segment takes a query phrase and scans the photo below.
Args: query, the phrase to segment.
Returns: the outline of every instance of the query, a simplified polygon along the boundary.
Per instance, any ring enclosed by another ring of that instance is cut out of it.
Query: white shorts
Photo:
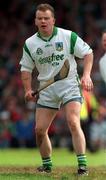
[[[83,102],[83,98],[82,96],[80,84],[77,75],[76,77],[71,79],[67,78],[63,80],[60,80],[54,83],[40,92],[39,94],[39,98],[37,102],[37,106],[35,107],[44,107],[56,109],[59,109],[61,105],[65,105],[67,103],[72,101],[76,101],[81,103]]]

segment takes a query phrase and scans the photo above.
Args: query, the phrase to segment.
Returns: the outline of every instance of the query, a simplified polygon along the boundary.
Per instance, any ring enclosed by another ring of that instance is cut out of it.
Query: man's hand
[[[93,83],[91,78],[89,77],[91,76],[83,76],[81,79],[81,83],[82,89],[86,90],[87,91],[92,91],[93,89]]]
[[[27,90],[29,91],[25,92],[25,100],[28,101],[32,101],[36,102],[38,99],[38,95],[34,95],[33,97],[33,91],[31,90]]]

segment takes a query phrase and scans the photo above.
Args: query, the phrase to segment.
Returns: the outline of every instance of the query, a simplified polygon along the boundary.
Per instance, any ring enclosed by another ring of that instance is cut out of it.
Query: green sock
[[[82,167],[80,166],[86,167],[87,165],[87,159],[85,154],[79,154],[81,155],[77,155],[78,165],[78,167]]]
[[[46,157],[48,158],[42,158],[43,166],[47,168],[47,169],[51,169],[52,167],[52,161],[50,157]]]

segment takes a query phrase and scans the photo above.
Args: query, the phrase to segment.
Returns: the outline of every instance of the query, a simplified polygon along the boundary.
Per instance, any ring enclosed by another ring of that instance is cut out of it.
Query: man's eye
[[[43,19],[47,20],[50,18],[46,17]]]
[[[44,18],[38,18],[38,20],[48,20],[50,18],[46,17]]]

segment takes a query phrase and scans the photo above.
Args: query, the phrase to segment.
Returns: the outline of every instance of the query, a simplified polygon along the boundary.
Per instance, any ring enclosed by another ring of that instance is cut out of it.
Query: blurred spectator
[[[13,137],[14,137],[16,132],[15,130],[15,126],[11,121],[10,117],[10,113],[7,111],[2,111],[0,114],[0,148],[7,148],[11,147],[11,141]]]
[[[35,147],[36,143],[35,142],[35,120],[34,116],[35,108],[35,104],[32,102],[28,102],[28,103],[25,109],[23,109],[23,113],[21,118],[19,122],[18,120],[15,125],[16,127],[16,137],[18,144],[19,147],[26,147],[30,148],[31,147]]]
[[[105,70],[106,64],[106,31],[105,29],[102,33],[102,37],[101,40],[102,38],[101,43],[102,47],[104,52],[102,57],[100,59],[99,64],[101,76],[103,80],[105,83],[106,85],[106,68]]]
[[[98,151],[100,149],[106,148],[106,106],[105,106],[102,104],[101,104],[98,110],[98,115],[95,120],[91,123],[90,130],[90,137],[91,147],[93,152]]]
[[[20,109],[20,107],[18,103],[18,98],[14,96],[9,96],[6,100],[5,104],[5,108],[10,112],[11,120],[12,122],[16,122],[20,120],[22,116],[22,109]]]

